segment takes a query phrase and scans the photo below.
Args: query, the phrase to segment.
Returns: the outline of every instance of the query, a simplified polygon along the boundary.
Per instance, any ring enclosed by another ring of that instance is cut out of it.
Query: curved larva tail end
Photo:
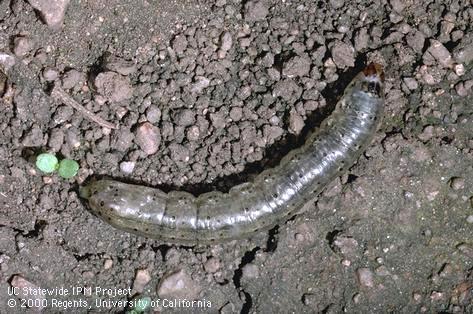
[[[367,77],[371,76],[380,77],[378,78],[382,81],[380,82],[384,82],[384,73],[382,65],[381,65],[377,63],[370,63],[363,71],[364,75]]]

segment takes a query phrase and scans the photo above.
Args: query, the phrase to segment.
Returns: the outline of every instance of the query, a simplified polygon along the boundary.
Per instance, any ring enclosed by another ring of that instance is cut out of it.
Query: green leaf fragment
[[[36,159],[36,165],[38,169],[45,173],[51,173],[57,170],[58,166],[58,160],[56,156],[52,154],[48,153],[43,153],[39,155],[38,155]]]
[[[58,168],[59,176],[60,176],[66,179],[72,178],[73,177],[77,174],[79,169],[79,165],[75,160],[67,159],[63,159],[59,164],[59,170]]]

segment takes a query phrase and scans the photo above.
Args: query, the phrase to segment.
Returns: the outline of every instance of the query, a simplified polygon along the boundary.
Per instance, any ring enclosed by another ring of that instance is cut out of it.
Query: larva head
[[[123,196],[129,194],[125,188],[126,184],[121,183],[109,180],[100,180],[89,183],[87,186],[80,187],[79,192],[80,196],[88,201],[91,212],[101,217],[108,216],[126,216],[131,212],[122,213],[123,209],[128,210],[129,206],[123,206]]]
[[[381,65],[376,63],[370,63],[359,75],[361,79],[358,82],[360,90],[371,94],[372,96],[380,98],[384,98],[384,73]]]

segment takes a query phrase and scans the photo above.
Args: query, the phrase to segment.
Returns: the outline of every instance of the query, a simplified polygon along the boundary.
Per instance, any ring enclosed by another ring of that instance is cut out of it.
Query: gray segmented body
[[[221,242],[233,239],[248,237],[258,231],[268,229],[284,221],[299,210],[309,200],[321,192],[328,183],[341,174],[353,164],[371,141],[375,133],[384,109],[383,82],[383,75],[380,65],[370,64],[366,69],[356,76],[346,89],[335,110],[322,124],[320,128],[309,137],[304,145],[285,156],[277,167],[262,172],[252,181],[235,186],[228,193],[214,192],[206,193],[196,197],[189,193],[180,191],[165,193],[158,189],[137,185],[132,185],[112,180],[99,180],[81,188],[80,195],[88,200],[91,211],[116,228],[143,236],[174,243],[203,244]]]

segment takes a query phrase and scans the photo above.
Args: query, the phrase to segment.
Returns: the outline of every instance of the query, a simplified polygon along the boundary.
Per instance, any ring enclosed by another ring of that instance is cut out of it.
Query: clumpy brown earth
[[[416,312],[473,313],[473,283],[473,9],[470,1],[421,0],[417,1],[249,1],[231,0],[203,1],[57,1],[56,7],[48,1],[0,0],[0,113],[0,296],[2,313],[94,313],[131,311],[130,307],[112,302],[148,297],[157,302],[149,312],[235,312],[412,313]],[[300,145],[308,131],[329,114],[345,86],[366,63],[374,61],[385,65],[387,113],[374,142],[348,174],[333,182],[317,200],[308,204],[306,212],[267,232],[246,240],[206,247],[182,247],[138,237],[116,230],[90,214],[76,192],[79,185],[101,176],[170,189],[177,188],[197,193],[216,189],[225,190],[276,162],[290,149]],[[54,175],[45,175],[35,168],[35,155],[45,151],[79,161],[81,170],[74,179],[66,180]],[[59,87],[90,111],[119,128],[105,128],[50,95],[52,87]],[[92,293],[73,295],[9,295],[13,288],[93,288]],[[189,303],[171,305],[163,300],[199,300],[206,308],[188,308]],[[98,293],[95,289],[132,289],[131,294],[117,296]],[[66,310],[53,300],[84,302]],[[97,308],[96,300],[108,301]],[[41,305],[25,309],[22,304]],[[61,4],[66,10],[62,21]]]

